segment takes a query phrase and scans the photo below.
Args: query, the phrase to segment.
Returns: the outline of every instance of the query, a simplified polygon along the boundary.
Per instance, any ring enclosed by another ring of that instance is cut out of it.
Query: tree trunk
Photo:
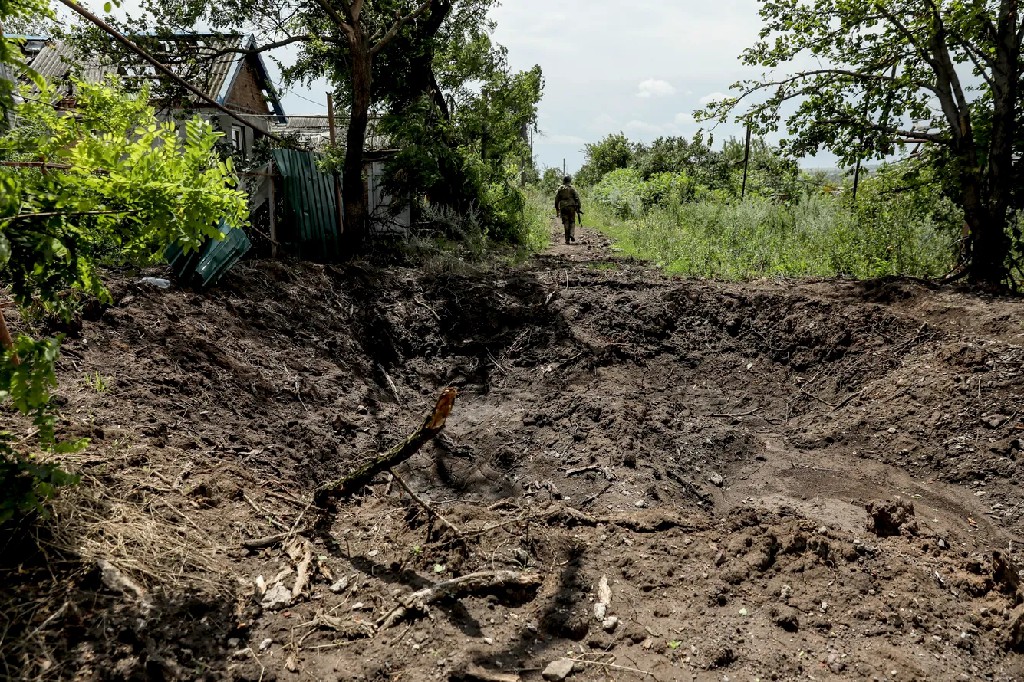
[[[351,257],[363,247],[368,229],[368,199],[363,174],[364,149],[371,97],[373,59],[369,37],[361,24],[355,23],[350,34],[351,101],[346,153],[344,158],[342,187],[344,211],[344,231],[341,242],[345,255]]]
[[[1017,38],[1018,0],[1003,0],[998,17],[996,34],[995,65],[992,71],[992,93],[993,101],[991,138],[988,153],[988,179],[986,196],[987,214],[978,225],[971,225],[974,251],[971,266],[971,279],[997,286],[1003,284],[1007,276],[1007,259],[1011,245],[1007,232],[1007,223],[1013,189],[1013,149],[1017,125],[1016,110],[1020,64],[1020,48]]]

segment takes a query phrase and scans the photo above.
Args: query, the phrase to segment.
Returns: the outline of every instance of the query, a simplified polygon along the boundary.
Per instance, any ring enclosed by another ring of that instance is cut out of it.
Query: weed
[[[103,393],[109,390],[108,380],[97,371],[85,376],[84,381],[87,386],[98,393]]]
[[[594,203],[591,209],[591,224],[616,241],[616,246],[629,255],[654,262],[674,274],[731,280],[771,277],[817,277],[844,276],[870,278],[892,275],[935,277],[947,272],[951,264],[952,243],[949,226],[956,218],[916,214],[898,202],[879,202],[852,208],[837,198],[811,195],[791,206],[756,197],[743,202],[696,202],[670,208],[657,207],[636,218],[620,218],[616,208]]]

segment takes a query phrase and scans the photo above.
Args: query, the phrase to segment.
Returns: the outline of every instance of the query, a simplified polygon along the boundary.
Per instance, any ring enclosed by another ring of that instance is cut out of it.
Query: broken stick
[[[543,582],[540,574],[530,573],[522,573],[504,570],[505,571],[482,571],[444,581],[430,587],[422,589],[403,598],[398,605],[378,621],[379,629],[388,629],[414,613],[426,614],[429,606],[439,601],[473,595],[496,594],[507,597],[511,597],[518,601],[529,601]]]
[[[322,507],[328,501],[334,498],[348,498],[370,483],[379,474],[385,472],[410,458],[425,444],[435,437],[444,429],[446,421],[453,407],[457,393],[456,388],[450,387],[443,391],[433,410],[426,418],[420,428],[405,440],[349,475],[318,488],[314,496],[314,504]]]
[[[462,532],[439,512],[431,507],[429,503],[414,492],[410,486],[395,472],[391,471],[394,481],[408,493],[415,503],[425,510],[431,516],[436,519],[460,539],[462,538]]]

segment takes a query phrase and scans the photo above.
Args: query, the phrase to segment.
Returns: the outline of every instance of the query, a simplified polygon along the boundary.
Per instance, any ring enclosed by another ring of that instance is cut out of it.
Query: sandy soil
[[[92,438],[88,450],[72,458],[84,484],[62,499],[48,528],[5,541],[0,581],[1,674],[18,679],[540,680],[549,663],[568,658],[571,680],[1024,680],[1022,599],[1016,566],[1024,563],[1018,463],[1024,451],[1024,302],[910,281],[771,281],[731,284],[669,278],[615,254],[602,236],[583,228],[577,245],[556,244],[526,266],[473,271],[393,269],[272,262],[244,262],[210,293],[151,289],[127,279],[114,281],[115,302],[68,340],[60,365],[63,433]],[[388,474],[326,515],[310,504],[314,487],[345,474],[414,431],[446,385],[460,391],[445,434],[395,471],[444,521],[427,514]],[[418,608],[410,593],[478,571],[511,571],[536,587],[491,589]],[[401,603],[409,613],[380,627]]]

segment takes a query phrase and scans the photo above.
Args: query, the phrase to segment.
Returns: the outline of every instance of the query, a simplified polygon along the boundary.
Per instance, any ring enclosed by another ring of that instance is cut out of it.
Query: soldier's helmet
[[[567,175],[563,177],[563,183],[569,185],[567,184],[571,184],[572,179],[571,176]]]

